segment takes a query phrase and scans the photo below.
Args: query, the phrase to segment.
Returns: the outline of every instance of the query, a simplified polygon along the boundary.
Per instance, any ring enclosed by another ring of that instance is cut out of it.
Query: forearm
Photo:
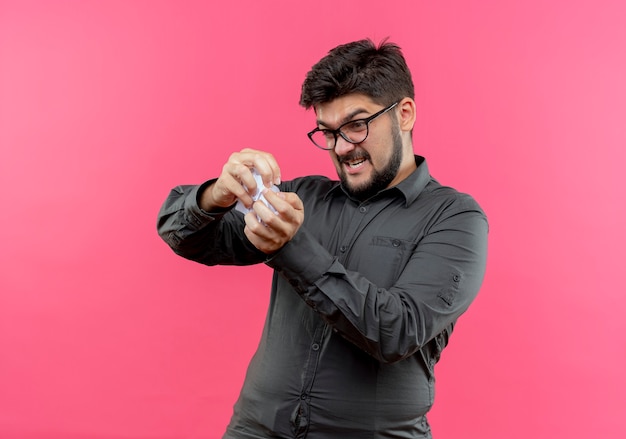
[[[179,255],[191,260],[208,265],[226,264],[231,265],[245,265],[259,262],[263,260],[263,256],[249,243],[243,234],[243,218],[227,209],[223,209],[210,213],[201,208],[199,204],[199,199],[203,189],[210,185],[210,181],[200,186],[178,186],[172,190],[162,206],[158,215],[157,230],[162,239]],[[223,219],[228,214],[228,221]]]
[[[410,356],[448,327],[466,310],[478,292],[485,269],[487,224],[482,214],[467,214],[462,219],[452,219],[421,241],[393,285],[385,288],[370,281],[367,276],[368,270],[359,266],[359,271],[348,269],[304,232],[300,233],[267,263],[282,274],[306,303],[318,312],[334,329],[360,348],[381,361],[394,362]]]

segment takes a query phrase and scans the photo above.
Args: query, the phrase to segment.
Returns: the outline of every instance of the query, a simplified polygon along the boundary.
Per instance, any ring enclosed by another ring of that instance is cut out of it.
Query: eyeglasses
[[[366,118],[354,120],[344,123],[335,130],[316,128],[307,134],[310,140],[318,147],[324,150],[331,150],[335,148],[338,136],[340,136],[346,141],[353,144],[361,143],[366,139],[369,133],[369,123],[376,118],[382,115],[395,107],[399,102],[395,102],[389,106]]]

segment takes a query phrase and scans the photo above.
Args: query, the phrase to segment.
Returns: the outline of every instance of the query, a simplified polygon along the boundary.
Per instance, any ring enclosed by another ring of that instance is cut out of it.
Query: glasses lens
[[[314,132],[311,136],[311,138],[316,145],[321,148],[326,149],[332,149],[335,144],[335,138],[333,133],[322,130]]]
[[[368,124],[363,120],[356,120],[346,124],[341,127],[341,132],[346,140],[352,143],[360,143],[364,141],[367,136],[368,130]]]

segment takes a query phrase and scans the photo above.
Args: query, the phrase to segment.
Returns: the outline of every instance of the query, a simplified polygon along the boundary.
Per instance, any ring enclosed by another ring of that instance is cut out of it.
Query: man
[[[207,265],[226,264],[243,265],[264,263],[274,269],[269,309],[260,345],[252,360],[225,439],[294,438],[431,438],[426,415],[434,400],[434,368],[459,316],[466,311],[479,289],[484,274],[488,225],[484,213],[471,197],[444,186],[431,178],[424,158],[413,154],[411,134],[417,114],[411,75],[398,46],[384,41],[378,48],[369,39],[338,46],[313,67],[302,86],[301,105],[314,109],[318,126],[307,135],[318,148],[328,150],[340,180],[309,176],[281,183],[279,165],[270,153],[248,149],[232,154],[219,177],[198,186],[180,186],[172,190],[159,215],[158,232],[177,254]],[[233,207],[238,201],[253,210],[245,215]],[[252,200],[259,186],[267,203]],[[252,169],[262,177],[263,185],[256,184]],[[266,189],[276,183],[281,192]]]

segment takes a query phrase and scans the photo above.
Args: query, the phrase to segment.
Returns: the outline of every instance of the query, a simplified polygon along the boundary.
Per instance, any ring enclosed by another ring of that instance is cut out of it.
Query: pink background
[[[314,126],[314,116],[297,106],[301,81],[311,65],[337,44],[366,37],[379,41],[388,35],[403,48],[415,78],[419,113],[414,135],[415,151],[428,157],[432,173],[442,182],[474,195],[487,211],[491,224],[488,273],[478,300],[462,319],[438,368],[438,395],[430,418],[436,438],[626,438],[626,291],[624,280],[626,156],[626,13],[624,1],[321,1],[313,2],[244,0],[231,2],[121,1],[0,1],[0,437],[6,439],[159,439],[220,437],[229,418],[247,363],[258,341],[268,299],[270,272],[267,267],[207,268],[176,257],[155,234],[157,210],[171,187],[215,177],[231,152],[247,146],[274,152],[286,178],[311,173],[334,174],[327,155],[310,145],[304,134]]]

